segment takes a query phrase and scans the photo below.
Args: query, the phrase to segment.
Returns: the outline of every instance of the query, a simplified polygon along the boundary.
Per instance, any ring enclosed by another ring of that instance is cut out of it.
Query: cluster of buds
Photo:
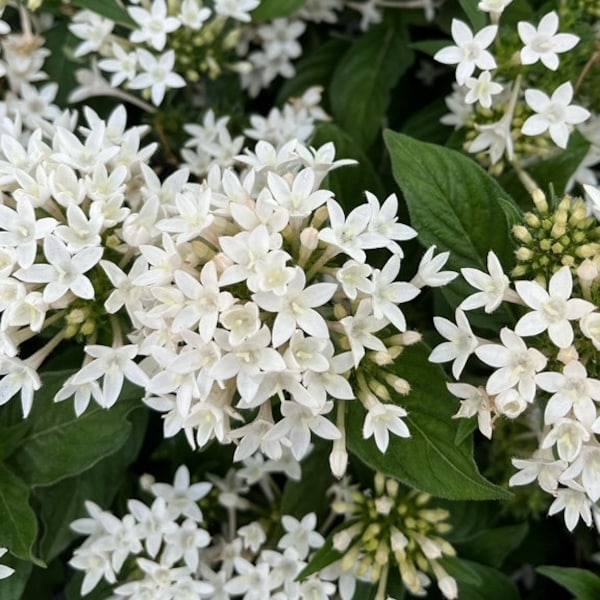
[[[397,481],[377,472],[374,481],[374,490],[362,490],[337,484],[333,487],[337,497],[332,504],[333,512],[344,516],[348,523],[333,535],[333,547],[341,554],[340,569],[344,572],[352,572],[359,578],[378,585],[377,599],[387,598],[386,591],[391,570],[397,568],[405,586],[413,595],[424,595],[432,574],[445,598],[453,599],[458,597],[457,584],[441,565],[440,560],[445,556],[455,556],[454,547],[443,537],[452,529],[448,522],[449,512],[440,508],[431,508],[429,495],[415,490],[405,492]]]

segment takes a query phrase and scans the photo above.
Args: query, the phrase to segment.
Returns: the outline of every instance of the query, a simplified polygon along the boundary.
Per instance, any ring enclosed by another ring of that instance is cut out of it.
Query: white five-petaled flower
[[[439,363],[453,361],[452,372],[455,378],[459,378],[468,358],[475,350],[479,344],[479,342],[473,333],[467,318],[462,310],[459,307],[455,312],[456,324],[442,317],[434,317],[434,324],[439,333],[448,340],[435,347],[429,357],[429,362]]]
[[[553,11],[544,16],[536,29],[532,24],[522,21],[518,23],[518,34],[525,45],[520,54],[522,64],[527,65],[534,64],[539,60],[549,69],[556,71],[560,62],[557,53],[563,53],[573,48],[579,42],[579,36],[567,33],[557,34],[559,23],[557,12]]]
[[[469,27],[462,21],[453,18],[451,29],[453,39],[456,45],[443,48],[435,54],[434,60],[449,65],[456,64],[456,82],[463,86],[473,73],[476,67],[483,70],[488,70],[496,68],[496,62],[493,56],[486,49],[492,42],[496,35],[498,27],[494,25],[486,26],[474,35]]]
[[[472,385],[464,383],[447,383],[448,390],[455,396],[461,399],[461,406],[453,418],[470,418],[476,415],[480,432],[489,439],[492,439],[492,401],[490,397],[483,387],[476,387]]]
[[[496,82],[492,81],[490,71],[483,71],[477,78],[469,77],[465,83],[469,90],[465,97],[465,103],[472,104],[478,102],[485,108],[490,108],[492,104],[492,96],[503,92],[503,86]]]
[[[168,34],[180,27],[181,23],[178,18],[171,16],[167,16],[167,5],[165,0],[153,0],[150,11],[145,10],[144,8],[133,6],[127,9],[130,16],[137,24],[138,28],[133,30],[130,36],[130,41],[135,43],[148,41],[153,48],[158,51],[162,51],[165,46]]]
[[[486,391],[492,395],[498,394],[516,386],[520,394],[528,402],[533,402],[536,393],[535,378],[536,374],[546,366],[547,359],[541,352],[533,348],[528,348],[520,337],[506,327],[500,331],[500,337],[503,345],[495,344],[481,344],[475,351],[477,357],[485,363],[498,369],[489,378],[486,385]]]
[[[131,89],[151,89],[151,98],[154,105],[159,106],[163,99],[167,88],[180,88],[186,85],[185,80],[178,74],[173,71],[175,60],[175,52],[170,50],[161,55],[158,59],[149,52],[142,48],[137,48],[137,55],[139,64],[143,71],[132,80],[129,85]]]
[[[525,91],[525,99],[530,108],[536,113],[528,118],[522,126],[521,131],[524,135],[533,136],[540,135],[548,131],[551,138],[560,148],[567,148],[570,132],[569,126],[580,124],[589,118],[590,112],[582,107],[570,104],[574,93],[573,88],[570,82],[565,82],[554,91],[551,97],[539,90],[529,89]]]
[[[462,268],[461,273],[468,283],[472,286],[481,291],[473,294],[464,299],[460,305],[460,309],[467,310],[483,307],[486,313],[491,313],[496,310],[504,299],[516,296],[509,288],[509,280],[507,276],[504,272],[501,264],[494,252],[490,250],[487,257],[487,263],[488,273],[472,268]]]
[[[389,444],[389,431],[398,436],[406,438],[410,437],[410,432],[403,419],[408,414],[406,410],[399,406],[387,403],[373,402],[366,415],[363,427],[363,436],[366,440],[373,435],[376,445],[381,452],[385,452]]]
[[[533,309],[519,319],[515,327],[515,334],[523,336],[536,335],[547,330],[550,338],[554,344],[560,348],[565,348],[571,345],[574,336],[573,329],[569,321],[579,319],[594,310],[594,305],[582,299],[570,298],[573,284],[571,272],[569,267],[563,267],[552,276],[546,291],[537,281],[517,281],[515,285],[519,294],[527,306]]]

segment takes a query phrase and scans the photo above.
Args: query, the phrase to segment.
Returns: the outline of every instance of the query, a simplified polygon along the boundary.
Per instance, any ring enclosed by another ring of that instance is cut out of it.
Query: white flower
[[[152,101],[155,106],[159,106],[163,99],[167,88],[178,88],[186,86],[185,80],[178,74],[172,71],[175,63],[175,52],[170,50],[163,54],[157,59],[149,52],[141,48],[137,48],[137,55],[140,66],[144,72],[140,73],[131,81],[129,85],[131,89],[146,89],[151,88],[151,95]]]
[[[467,310],[483,307],[486,313],[491,313],[496,310],[503,300],[511,296],[511,290],[509,290],[509,280],[507,276],[504,272],[499,260],[493,251],[489,250],[487,258],[487,266],[489,274],[479,270],[471,268],[462,268],[461,273],[468,283],[472,286],[482,291],[473,294],[462,301],[460,305],[460,309]]]
[[[438,332],[449,341],[440,344],[434,348],[429,357],[429,362],[439,363],[453,361],[452,372],[455,378],[459,378],[469,356],[472,354],[479,344],[471,329],[469,322],[462,310],[459,307],[455,312],[456,324],[442,317],[434,317],[434,324]]]
[[[386,451],[389,444],[389,431],[400,437],[406,438],[410,437],[410,432],[403,419],[408,414],[406,410],[399,406],[387,403],[385,404],[374,401],[369,408],[364,420],[363,431],[363,437],[366,439],[373,436],[378,449],[383,453]]]
[[[214,9],[217,14],[232,18],[244,22],[251,22],[251,17],[248,13],[258,7],[260,3],[260,0],[216,0],[215,3]]]
[[[470,28],[462,21],[453,18],[451,29],[453,39],[456,45],[443,48],[435,54],[434,60],[446,64],[457,64],[456,75],[456,81],[461,85],[465,84],[476,68],[487,70],[496,68],[496,62],[494,58],[486,49],[492,42],[496,35],[498,27],[494,25],[483,27],[474,37]]]
[[[570,82],[565,82],[556,89],[550,98],[543,91],[532,89],[525,90],[525,99],[530,108],[536,113],[528,118],[523,125],[521,131],[524,135],[533,136],[540,135],[547,131],[554,142],[561,148],[567,148],[570,133],[569,126],[582,123],[589,118],[590,112],[582,107],[570,104],[573,96],[573,88]]]
[[[565,469],[560,477],[561,482],[570,485],[576,477],[581,477],[581,483],[586,493],[593,502],[597,502],[600,498],[600,448],[593,446],[584,446],[580,455],[576,458],[574,462]]]
[[[492,96],[501,93],[504,89],[502,85],[491,80],[491,75],[489,71],[483,71],[477,78],[469,77],[465,83],[469,90],[465,97],[465,102],[471,104],[478,102],[485,108],[490,108],[492,104]]]
[[[567,461],[560,459],[556,459],[550,449],[537,449],[530,459],[524,459],[512,458],[512,465],[520,471],[512,476],[509,481],[509,486],[515,486],[526,485],[537,479],[538,483],[543,490],[549,493],[554,493],[558,487],[558,482],[559,478],[567,466]]]
[[[135,43],[148,41],[153,48],[158,51],[162,51],[166,44],[167,34],[172,32],[179,28],[182,23],[175,17],[167,16],[167,5],[165,0],[153,0],[150,12],[142,8],[133,6],[127,8],[128,13],[137,24],[138,28],[133,30],[130,35],[130,41]]]
[[[572,482],[569,488],[561,488],[556,493],[556,497],[549,509],[548,514],[551,516],[563,510],[565,523],[569,531],[573,531],[580,518],[585,522],[588,527],[592,525],[592,520],[591,509],[592,503],[581,486]]]
[[[358,366],[365,354],[365,348],[377,351],[386,351],[386,346],[378,337],[373,334],[385,327],[388,323],[387,319],[378,319],[373,316],[372,303],[370,299],[364,299],[359,302],[358,307],[354,315],[345,316],[340,320],[340,324],[348,338],[355,368]]]
[[[498,369],[489,378],[486,385],[486,391],[492,395],[498,394],[516,386],[520,394],[529,402],[534,401],[536,390],[536,373],[542,370],[546,365],[547,359],[541,352],[533,348],[527,348],[522,339],[509,329],[505,327],[500,331],[500,337],[503,345],[493,344],[483,344],[475,349],[476,356],[485,363]]]
[[[492,164],[497,163],[502,157],[505,152],[510,161],[514,156],[514,146],[512,138],[512,122],[513,116],[511,112],[506,112],[501,119],[495,122],[484,125],[475,125],[476,130],[480,132],[469,146],[468,151],[471,153],[478,153],[489,148],[489,156]]]
[[[198,0],[183,0],[180,7],[179,19],[183,25],[193,30],[200,30],[203,24],[211,15],[211,11],[209,8],[201,6]]]
[[[584,300],[576,298],[570,299],[573,284],[571,272],[569,267],[563,267],[552,276],[549,282],[547,292],[537,281],[517,281],[515,285],[519,294],[527,306],[531,307],[533,310],[522,316],[515,326],[515,334],[523,336],[536,335],[546,330],[553,343],[560,348],[565,348],[571,345],[574,335],[570,320],[579,319],[594,310],[594,305]]]
[[[458,274],[452,271],[440,271],[445,265],[450,255],[448,251],[439,253],[437,256],[433,257],[436,247],[434,244],[425,253],[420,261],[417,273],[413,278],[410,283],[420,288],[426,285],[430,287],[439,287],[447,284],[456,278]]]
[[[546,391],[553,393],[545,408],[544,418],[545,424],[551,424],[566,416],[571,409],[574,413],[576,418],[587,426],[591,426],[596,417],[596,409],[595,402],[600,401],[600,380],[589,378],[585,366],[577,360],[572,360],[563,368],[563,373],[551,372],[540,373],[536,377],[536,382],[539,387]]]
[[[301,521],[291,516],[286,515],[282,516],[281,523],[286,532],[279,541],[278,548],[286,549],[292,547],[297,551],[300,559],[304,559],[308,556],[310,549],[316,549],[322,547],[325,541],[324,539],[315,529],[317,522],[315,513],[309,513],[303,517]]]
[[[573,48],[579,42],[579,37],[570,33],[557,34],[559,23],[557,12],[553,11],[542,17],[537,29],[528,22],[522,21],[518,22],[518,34],[525,45],[520,54],[522,64],[527,65],[533,64],[540,60],[549,69],[556,71],[560,62],[557,53],[563,53]]]
[[[505,8],[513,1],[511,0],[481,0],[476,8],[484,12],[494,13],[498,15],[502,13]]]
[[[591,435],[587,428],[578,421],[568,418],[559,418],[553,425],[551,430],[547,433],[542,442],[541,449],[548,449],[555,445],[559,458],[568,462],[572,462],[580,453],[582,448],[583,443],[590,440]]]
[[[492,403],[490,398],[483,387],[476,387],[472,385],[463,383],[447,383],[448,390],[455,396],[462,399],[460,407],[458,411],[452,418],[470,418],[476,415],[480,432],[490,440],[492,436]]]
[[[5,565],[0,565],[0,579],[4,579],[8,577],[14,573],[14,569]],[[8,551],[7,548],[0,547],[0,558]]]
[[[591,340],[594,346],[598,350],[600,350],[600,313],[596,312],[592,312],[584,316],[580,321],[580,327],[582,332],[587,338]]]

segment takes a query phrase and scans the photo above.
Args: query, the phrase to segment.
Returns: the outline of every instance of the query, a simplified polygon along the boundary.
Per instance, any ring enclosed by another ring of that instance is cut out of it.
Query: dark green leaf
[[[352,137],[364,148],[368,148],[375,139],[382,125],[390,100],[390,92],[402,75],[413,62],[413,53],[408,46],[408,35],[405,26],[393,27],[388,24],[382,24],[374,27],[354,44],[343,57],[333,75],[330,90],[330,103],[335,120],[346,130],[352,132]]]
[[[404,397],[397,396],[393,399],[409,412],[406,422],[412,435],[407,439],[391,435],[389,445],[385,454],[381,453],[372,438],[365,440],[362,434],[365,411],[359,402],[349,403],[347,428],[349,449],[370,467],[397,479],[412,487],[420,489],[439,497],[456,500],[466,499],[477,500],[502,499],[509,498],[511,493],[485,480],[478,471],[472,456],[472,445],[466,441],[459,445],[455,445],[457,422],[451,418],[457,409],[456,401],[446,389],[444,373],[441,368],[428,362],[429,350],[423,345],[416,345],[405,349],[394,367],[395,373],[406,379],[412,387],[410,394]]]
[[[385,192],[377,174],[370,160],[353,138],[341,128],[332,123],[322,123],[318,125],[311,144],[317,146],[330,142],[334,143],[336,150],[336,158],[352,158],[357,160],[358,164],[337,169],[329,173],[323,185],[334,192],[339,202],[348,210],[364,202],[363,190],[367,190],[382,198]]]
[[[79,535],[70,530],[69,524],[77,518],[85,516],[84,501],[91,500],[101,506],[109,506],[120,486],[124,472],[137,456],[142,443],[147,423],[148,411],[141,409],[133,412],[131,416],[132,424],[132,433],[123,447],[115,453],[101,460],[100,462],[78,476],[65,479],[52,486],[36,489],[34,493],[40,505],[40,516],[44,526],[44,532],[40,545],[40,554],[48,563],[61,552]]]
[[[423,52],[433,57],[438,51],[447,46],[451,44],[451,42],[447,40],[425,40],[411,43],[409,48]]]
[[[476,586],[481,584],[482,580],[478,573],[469,562],[457,557],[450,556],[446,556],[438,560],[438,561],[445,570],[457,581]]]
[[[260,4],[251,14],[253,21],[265,21],[288,16],[302,8],[306,0],[261,0]]]
[[[71,0],[72,4],[81,8],[89,10],[118,23],[133,25],[135,24],[125,9],[115,0]]]
[[[328,457],[330,449],[330,444],[317,442],[309,456],[302,461],[302,478],[298,481],[288,479],[283,492],[281,503],[281,514],[290,515],[300,518],[307,514],[312,512],[316,513],[318,522],[326,518],[330,511],[330,507],[327,501],[327,491],[333,482],[333,478],[330,472],[323,467],[328,464]],[[305,492],[310,489],[310,493]]]
[[[28,432],[31,427],[31,423],[25,419],[15,424],[1,429],[0,430],[0,460],[2,460],[9,456],[20,444],[22,440]]]
[[[441,99],[426,106],[420,110],[412,114],[404,123],[402,127],[402,132],[406,135],[425,141],[443,144],[447,140],[449,130],[440,123],[440,119],[449,112],[445,102]]]
[[[278,95],[278,103],[282,103],[292,97],[300,97],[310,86],[327,86],[334,70],[349,45],[347,41],[339,39],[326,41],[311,53],[301,59],[296,66],[296,73],[294,77],[285,81]]]
[[[470,539],[463,542],[457,546],[457,551],[461,557],[468,558],[493,567],[499,568],[510,553],[521,545],[528,532],[528,526],[526,522],[522,524],[500,527],[482,531]]]
[[[21,441],[19,449],[10,456],[8,462],[16,472],[22,473],[25,480],[33,486],[54,484],[62,479],[81,473],[105,457],[117,451],[126,442],[130,429],[130,424],[125,417],[139,402],[140,392],[132,386],[125,386],[126,390],[112,409],[107,410],[93,404],[79,418],[75,414],[72,401],[66,401],[56,404],[51,399],[71,372],[52,372],[43,375],[43,384],[34,401],[32,411],[28,418],[31,428]]]
[[[462,600],[521,600],[521,597],[514,583],[505,575],[496,569],[469,561],[461,561],[467,565],[477,574],[481,581],[479,584],[475,585],[464,582],[459,582],[458,597]]]
[[[568,590],[578,600],[598,600],[600,597],[600,577],[592,572],[584,569],[549,566],[542,566],[535,569],[541,574],[551,579]]]
[[[35,514],[29,504],[29,489],[23,480],[18,477],[2,463],[0,463],[0,535],[1,545],[8,548],[13,555],[24,560],[31,560],[38,562],[33,556],[32,548],[37,536],[37,522]]]
[[[482,11],[478,9],[479,0],[458,0],[468,18],[474,31],[477,31],[487,25],[487,15]]]
[[[33,566],[31,561],[20,560],[13,556],[7,554],[2,557],[2,564],[12,568],[16,571],[10,577],[0,580],[0,598],[3,600],[24,600],[23,592],[31,573]]]
[[[425,246],[436,245],[439,251],[447,250],[451,252],[447,267],[457,271],[464,266],[487,271],[487,253],[492,248],[506,269],[510,268],[514,261],[513,250],[508,221],[514,219],[516,208],[513,201],[489,175],[471,159],[456,151],[417,140],[388,130],[383,135],[390,154],[394,176],[405,197],[408,207],[412,226],[419,232],[419,238]],[[462,278],[457,278],[441,290],[453,308],[465,297],[474,291]],[[504,318],[511,319],[508,311]]]

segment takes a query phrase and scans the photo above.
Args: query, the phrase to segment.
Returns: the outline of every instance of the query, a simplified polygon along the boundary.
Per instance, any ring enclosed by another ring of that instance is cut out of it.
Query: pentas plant
[[[597,163],[600,140],[597,134],[598,106],[595,91],[598,85],[597,69],[592,68],[597,59],[594,50],[599,40],[598,11],[593,3],[566,2],[546,4],[542,13],[530,13],[528,20],[522,18],[523,13],[517,13],[517,3],[506,2],[479,2],[478,9],[487,15],[491,23],[475,31],[461,19],[453,19],[451,29],[454,45],[444,47],[435,54],[434,59],[441,63],[454,66],[456,83],[452,94],[446,101],[451,113],[442,118],[443,122],[460,130],[463,135],[465,149],[497,175],[513,165],[519,173],[520,168],[550,157],[567,148],[573,131],[578,130],[589,149],[586,157],[573,179],[582,183],[592,184],[598,182],[590,168]]]
[[[504,420],[518,421],[530,432],[526,437],[534,451],[531,455],[514,457],[512,463],[519,470],[510,478],[509,485],[516,486],[537,482],[541,489],[554,497],[548,511],[551,516],[562,511],[567,529],[573,530],[581,518],[588,526],[600,526],[596,504],[600,496],[599,446],[600,420],[597,409],[600,393],[597,365],[598,337],[598,265],[600,230],[597,220],[581,198],[565,197],[550,207],[543,193],[538,188],[533,195],[536,209],[523,215],[523,222],[514,226],[513,233],[521,245],[516,252],[517,263],[509,278],[493,251],[488,254],[487,272],[465,267],[461,272],[466,281],[478,291],[464,299],[456,310],[455,323],[443,317],[434,317],[435,328],[447,340],[434,348],[429,360],[433,362],[452,362],[452,373],[459,382],[448,384],[449,390],[461,400],[461,408],[455,416],[461,418],[476,417],[479,430],[488,438],[492,438],[494,426]],[[502,327],[498,341],[491,341],[474,334],[468,320],[469,311],[480,308],[490,315],[506,302],[514,304],[519,317],[513,327]],[[484,384],[474,385],[461,379],[466,362],[473,355],[493,370]],[[588,186],[590,196],[597,201],[599,191]]]
[[[74,552],[70,565],[84,574],[80,593],[85,596],[103,581],[105,598],[184,598],[310,600],[315,598],[349,600],[357,596],[361,582],[377,583],[376,599],[392,598],[388,586],[390,574],[399,574],[411,592],[421,595],[430,582],[425,570],[432,571],[445,598],[457,598],[456,581],[448,575],[438,560],[444,555],[454,555],[454,550],[444,537],[450,530],[447,511],[430,507],[427,495],[402,492],[398,482],[377,474],[375,478],[375,496],[346,479],[332,487],[329,492],[334,498],[329,521],[320,527],[326,533],[334,519],[340,521],[333,537],[333,549],[327,549],[314,512],[297,517],[268,511],[276,486],[274,474],[285,469],[292,478],[300,478],[300,465],[289,456],[283,461],[262,460],[259,455],[240,468],[230,470],[224,479],[209,474],[206,481],[191,483],[189,469],[183,465],[177,469],[173,484],[158,483],[148,474],[139,481],[147,501],[134,498],[127,501],[128,512],[119,517],[91,502],[86,503],[87,516],[70,523],[73,531],[88,536]],[[248,500],[261,489],[269,491],[260,504]],[[227,519],[218,520],[223,512]]]

